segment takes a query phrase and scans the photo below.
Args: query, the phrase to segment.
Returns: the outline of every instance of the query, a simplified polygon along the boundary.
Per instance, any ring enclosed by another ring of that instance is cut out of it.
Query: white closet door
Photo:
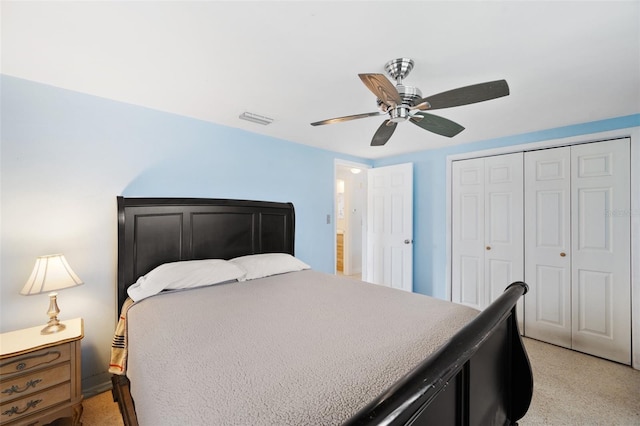
[[[484,227],[485,247],[485,297],[487,301],[485,306],[500,296],[508,285],[515,281],[524,280],[523,243],[523,152],[513,154],[494,156],[485,158],[485,223]],[[522,319],[521,312],[518,317]]]
[[[484,225],[485,221],[484,212],[484,158],[452,162],[452,261],[452,300],[481,310],[486,304],[484,288]]]
[[[505,289],[510,283],[524,279],[523,268],[522,153],[459,161],[452,163],[453,182],[452,198],[452,300],[482,310],[503,293]]]
[[[571,349],[571,242],[570,205],[571,196],[570,147],[527,152],[524,157],[525,181],[525,281],[529,286],[529,291],[525,296],[525,336],[535,338]]]
[[[631,359],[630,223],[630,148],[629,139],[625,139],[574,146],[571,151],[572,171],[572,228],[573,238],[572,271],[573,327],[572,340],[574,349],[623,363],[629,364]]]

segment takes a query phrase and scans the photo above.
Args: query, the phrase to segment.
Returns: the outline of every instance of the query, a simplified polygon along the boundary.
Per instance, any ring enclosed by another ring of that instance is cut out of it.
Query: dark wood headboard
[[[242,255],[277,252],[294,254],[295,213],[293,205],[289,203],[219,199],[189,198],[133,198],[117,197],[118,223],[118,315],[127,295],[127,288],[140,277],[159,265],[168,262],[214,258],[229,259]]]

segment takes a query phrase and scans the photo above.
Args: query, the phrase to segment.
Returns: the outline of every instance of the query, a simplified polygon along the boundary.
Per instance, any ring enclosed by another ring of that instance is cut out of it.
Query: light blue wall
[[[296,209],[296,255],[317,270],[334,272],[333,224],[326,224],[326,214],[333,214],[334,162],[336,158],[364,163],[368,161],[240,130],[77,93],[7,76],[1,76],[1,153],[0,328],[3,332],[46,323],[47,295],[25,297],[18,294],[39,255],[62,252],[86,285],[60,292],[61,319],[83,317],[85,321],[85,337],[83,341],[83,375],[85,389],[105,382],[110,343],[115,325],[116,229],[116,196],[167,196],[230,198],[293,202]]]
[[[628,116],[547,130],[497,139],[450,147],[391,157],[374,161],[373,167],[378,167],[409,162],[414,163],[414,291],[446,299],[447,289],[446,277],[447,265],[446,238],[446,160],[447,156],[456,154],[557,139],[640,126],[640,114]]]

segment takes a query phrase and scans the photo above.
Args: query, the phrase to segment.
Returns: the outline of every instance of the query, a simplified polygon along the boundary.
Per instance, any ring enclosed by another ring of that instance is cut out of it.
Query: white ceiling
[[[633,114],[640,112],[640,1],[321,1],[243,1],[39,2],[2,0],[2,73],[67,89],[208,121],[309,145],[371,159]],[[334,117],[376,111],[375,96],[361,83],[357,73],[384,73],[383,64],[396,57],[410,57],[416,65],[404,83],[419,87],[425,96],[467,85],[505,78],[510,86],[510,96],[486,102],[433,112],[463,125],[467,129],[452,139],[430,133],[408,123],[401,123],[385,147],[369,147],[370,139],[384,117],[375,117],[312,128],[308,123]],[[264,126],[237,119],[244,110],[274,118],[272,125]]]

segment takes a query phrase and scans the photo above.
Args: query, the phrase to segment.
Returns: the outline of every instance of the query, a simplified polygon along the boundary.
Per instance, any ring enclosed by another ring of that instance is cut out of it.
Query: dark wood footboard
[[[526,283],[516,282],[508,287],[500,297],[435,353],[422,362],[418,367],[364,408],[345,424],[350,425],[370,425],[374,424],[397,425],[513,425],[524,416],[529,407],[533,392],[533,379],[529,361],[518,330],[515,306],[519,298],[528,291]]]
[[[529,361],[518,330],[515,306],[518,300],[528,289],[525,283],[517,282],[510,285],[500,297],[435,353],[426,359],[411,372],[364,408],[345,424],[350,426],[359,425],[513,425],[524,416],[530,406],[533,390],[533,379]],[[126,376],[113,375],[113,399],[118,402],[125,426],[138,425],[134,404],[129,391],[129,382]]]

